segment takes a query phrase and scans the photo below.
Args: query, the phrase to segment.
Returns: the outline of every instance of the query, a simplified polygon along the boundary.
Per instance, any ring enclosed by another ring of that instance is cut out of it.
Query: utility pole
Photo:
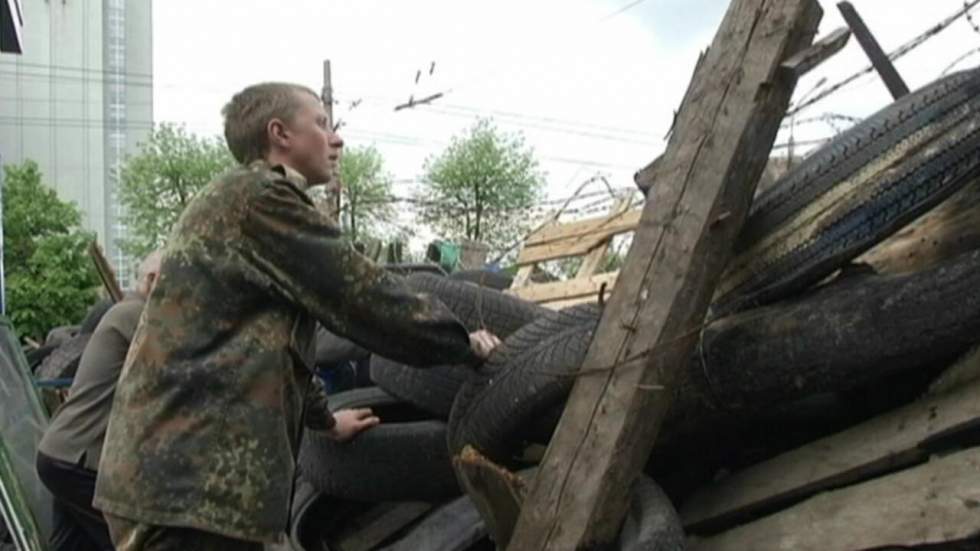
[[[326,190],[328,210],[326,214],[333,220],[340,224],[340,219],[341,187],[339,167],[336,167],[331,177],[331,181],[327,185],[327,192]],[[323,105],[328,117],[328,123],[332,129],[336,129],[334,120],[333,107],[334,106],[330,59],[323,60],[323,81],[321,93],[321,98]]]

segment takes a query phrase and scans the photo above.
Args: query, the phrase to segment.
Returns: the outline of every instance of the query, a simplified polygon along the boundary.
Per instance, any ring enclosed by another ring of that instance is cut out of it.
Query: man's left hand
[[[352,439],[362,431],[378,425],[381,419],[374,414],[370,408],[360,408],[358,409],[346,409],[338,411],[333,414],[335,421],[334,427],[327,431],[327,435],[332,439],[339,442],[344,442]]]

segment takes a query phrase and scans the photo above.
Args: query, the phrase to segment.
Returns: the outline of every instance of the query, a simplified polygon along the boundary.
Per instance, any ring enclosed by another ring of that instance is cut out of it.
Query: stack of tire
[[[417,369],[376,356],[371,357],[371,377],[377,388],[334,396],[332,407],[371,407],[379,411],[383,424],[343,446],[313,434],[304,442],[300,457],[301,473],[322,494],[360,501],[447,500],[460,494],[449,458],[469,444],[489,458],[514,469],[527,442],[547,443],[601,317],[597,305],[583,305],[553,312],[477,284],[419,273],[408,278],[410,286],[441,299],[470,330],[487,328],[504,340],[489,360],[481,367],[447,366]],[[924,213],[980,175],[980,68],[947,76],[898,101],[844,133],[805,160],[757,198],[713,302],[710,317],[717,318],[802,293]],[[635,515],[625,524],[620,549],[683,549],[683,536],[670,503],[651,480],[643,478],[634,490]],[[485,533],[466,498],[446,504],[391,548],[466,549]]]
[[[331,409],[370,407],[382,418],[382,424],[359,435],[350,443],[338,444],[319,434],[307,432],[298,458],[302,477],[314,490],[329,498],[358,502],[424,501],[445,503],[389,544],[391,549],[468,549],[486,539],[486,531],[469,498],[463,497],[450,460],[463,443],[473,445],[494,459],[514,468],[524,467],[510,457],[529,434],[522,429],[541,412],[555,421],[565,398],[564,382],[548,390],[549,373],[567,372],[576,368],[588,346],[598,318],[598,307],[590,305],[554,312],[486,286],[477,285],[474,278],[459,279],[419,273],[406,278],[413,290],[430,294],[445,303],[469,330],[488,329],[504,342],[482,367],[455,365],[415,368],[375,355],[371,356],[371,379],[377,386],[344,392],[330,397]],[[683,535],[673,507],[653,480],[641,479],[636,488],[629,522],[624,526],[622,549],[669,550],[682,548]],[[553,426],[545,419],[537,424],[537,439],[546,438]],[[510,388],[520,388],[520,395],[531,400],[514,402],[506,394]],[[317,525],[301,514],[295,523]],[[313,512],[323,508],[306,507]],[[507,384],[491,385],[495,380]]]

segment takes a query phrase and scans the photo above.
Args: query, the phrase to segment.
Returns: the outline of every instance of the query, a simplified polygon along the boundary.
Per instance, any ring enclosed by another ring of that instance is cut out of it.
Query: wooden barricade
[[[611,290],[618,275],[618,271],[597,274],[615,236],[634,231],[640,218],[642,208],[635,208],[627,198],[616,201],[607,215],[564,223],[551,222],[529,235],[516,261],[519,269],[508,293],[553,309],[558,309],[584,302],[595,301],[601,289]],[[531,283],[530,277],[537,263],[579,256],[584,257],[581,265],[573,278],[563,281],[543,283]]]

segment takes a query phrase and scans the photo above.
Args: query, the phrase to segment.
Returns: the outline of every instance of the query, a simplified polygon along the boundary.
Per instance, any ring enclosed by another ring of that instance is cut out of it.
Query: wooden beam
[[[480,513],[494,542],[502,549],[506,547],[511,537],[525,494],[524,483],[515,475],[484,457],[471,446],[467,445],[459,455],[453,458],[453,465],[462,486]]]
[[[664,157],[662,174],[673,185],[653,186],[619,280],[581,369],[589,376],[579,377],[523,508],[509,550],[572,550],[609,544],[616,538],[627,504],[630,488],[651,451],[668,406],[675,379],[690,355],[712,295],[744,218],[795,86],[795,80],[777,68],[783,60],[810,45],[823,12],[815,0],[734,0],[686,95]]]
[[[662,156],[659,156],[634,174],[634,181],[637,186],[644,195],[648,194],[649,190],[657,179],[661,163]]]
[[[515,276],[512,281],[510,289],[515,289],[525,287],[529,282],[534,269],[534,263],[519,267]]]
[[[110,265],[104,255],[101,248],[94,239],[89,245],[88,252],[94,263],[98,274],[107,292],[114,302],[118,302],[122,300],[124,296],[123,292]]]
[[[971,448],[912,469],[818,496],[791,508],[711,538],[689,540],[689,551],[785,551],[848,551],[856,549],[890,549],[962,541],[977,537],[979,524],[977,509],[980,505],[980,448]]]
[[[508,289],[507,293],[531,302],[542,303],[572,299],[582,297],[596,296],[603,284],[610,290],[617,280],[619,272],[609,272],[587,278],[530,285],[525,287]]]
[[[842,27],[816,42],[810,47],[791,57],[781,64],[781,69],[789,71],[797,78],[809,72],[842,50],[848,42],[852,33],[847,27]]]
[[[864,21],[850,2],[844,1],[837,4],[839,11],[854,34],[859,43],[892,96],[896,100],[908,94],[910,90],[895,68],[893,64],[870,31]]]
[[[558,224],[545,228],[529,237],[515,264],[524,265],[585,254],[613,236],[635,230],[641,215],[641,210],[638,209],[622,213],[563,224]]]
[[[591,303],[597,302],[598,297],[598,293],[590,296],[584,296],[573,298],[539,303],[540,306],[556,311],[580,304]],[[610,290],[606,294],[607,298]]]
[[[612,236],[587,253],[575,275],[575,279],[593,276],[604,261],[611,244]],[[631,202],[627,199],[618,199],[613,205],[610,211],[610,216],[618,216],[629,208]]]
[[[980,383],[975,383],[952,393],[919,401],[836,434],[811,443],[754,466],[698,491],[687,500],[681,513],[685,529],[692,532],[715,531],[728,526],[743,523],[753,517],[818,493],[858,482],[892,470],[925,461],[933,451],[938,440],[948,440],[977,429],[980,424]]]
[[[629,211],[623,210],[606,215],[562,224],[554,224],[544,227],[527,238],[526,244],[533,246],[545,245],[582,237],[589,237],[602,239],[635,229],[641,217],[642,209],[636,209]]]

